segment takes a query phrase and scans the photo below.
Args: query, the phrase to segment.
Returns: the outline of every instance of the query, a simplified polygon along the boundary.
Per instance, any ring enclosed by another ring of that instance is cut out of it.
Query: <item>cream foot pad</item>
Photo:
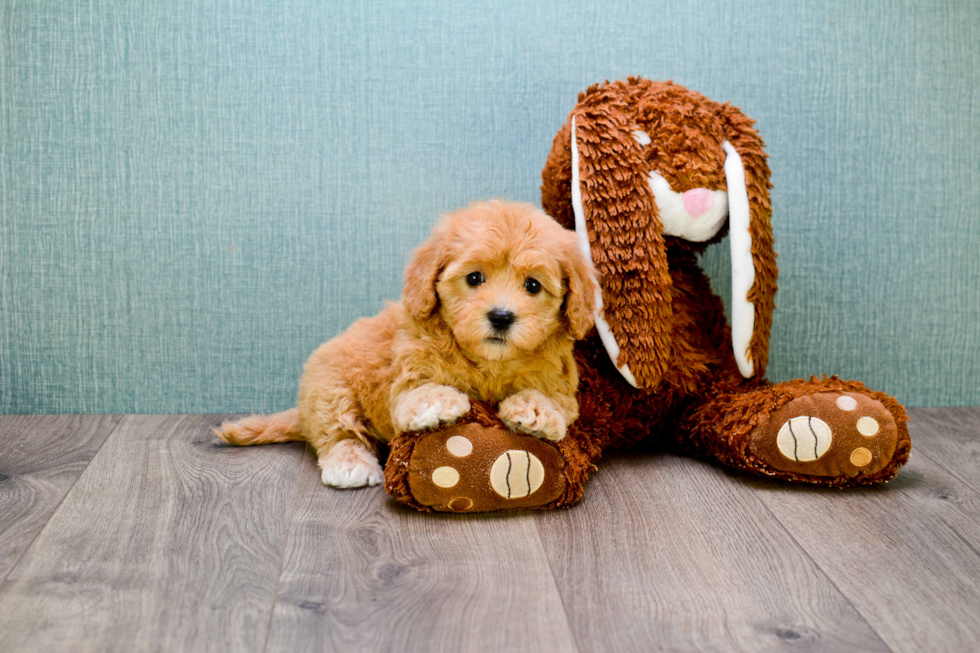
[[[798,416],[784,422],[777,435],[777,447],[782,455],[791,460],[801,462],[809,462],[817,459],[824,455],[829,448],[832,441],[832,433],[830,428],[824,421],[812,416]]]
[[[504,452],[494,463],[490,472],[490,483],[495,492],[502,497],[508,499],[522,498],[531,495],[540,488],[544,479],[544,469],[539,459],[528,451],[516,450]]]
[[[859,393],[838,393],[822,392],[795,399],[774,412],[768,421],[753,432],[749,448],[756,458],[777,470],[804,475],[853,477],[859,474],[873,474],[888,464],[895,452],[898,431],[894,417],[880,402]]]
[[[409,463],[409,483],[412,494],[417,501],[436,510],[455,512],[477,512],[526,508],[544,505],[557,499],[565,488],[564,460],[554,444],[531,436],[515,434],[508,430],[471,423],[449,427],[424,436],[415,445]]]

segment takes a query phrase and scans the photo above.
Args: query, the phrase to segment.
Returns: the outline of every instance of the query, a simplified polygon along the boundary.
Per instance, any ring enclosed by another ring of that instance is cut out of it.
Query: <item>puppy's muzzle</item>
[[[495,308],[487,313],[487,318],[492,327],[499,333],[504,333],[512,326],[516,319],[513,312],[505,309]]]

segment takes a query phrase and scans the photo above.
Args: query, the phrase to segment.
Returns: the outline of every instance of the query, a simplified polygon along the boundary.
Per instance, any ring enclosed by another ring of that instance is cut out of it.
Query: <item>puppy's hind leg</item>
[[[337,488],[355,488],[379,485],[384,479],[384,473],[380,465],[377,455],[362,442],[355,438],[345,438],[332,444],[329,448],[317,449],[322,482],[326,485]]]
[[[356,411],[355,403],[344,395],[321,399],[316,401],[312,411],[306,417],[307,438],[316,450],[323,484],[337,488],[355,488],[378,485],[384,480],[384,474],[378,459],[375,445]]]

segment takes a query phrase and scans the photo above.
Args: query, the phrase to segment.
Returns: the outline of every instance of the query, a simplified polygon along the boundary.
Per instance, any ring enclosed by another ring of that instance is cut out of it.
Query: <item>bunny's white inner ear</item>
[[[580,185],[579,162],[576,134],[575,117],[572,115],[571,131],[572,182],[571,187],[572,203],[575,220],[575,228],[580,248],[591,265],[592,261],[591,248],[586,225]],[[608,324],[602,316],[603,304],[601,288],[597,287],[595,301],[595,323],[596,329],[607,352],[617,369],[626,381],[635,388],[639,387],[634,376],[630,371],[628,365],[618,366],[617,362],[620,354],[620,347]]]
[[[754,305],[747,298],[755,279],[755,272],[751,249],[752,243],[749,229],[750,215],[743,164],[740,155],[729,142],[725,141],[722,146],[727,155],[724,166],[728,192],[728,202],[732,275],[732,341],[734,354],[739,370],[743,377],[748,378],[752,376],[754,369],[749,350],[754,327],[755,316]]]

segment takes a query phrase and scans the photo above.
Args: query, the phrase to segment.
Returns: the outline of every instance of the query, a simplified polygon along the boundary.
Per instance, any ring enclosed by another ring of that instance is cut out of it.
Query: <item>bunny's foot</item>
[[[479,512],[560,507],[574,504],[581,496],[585,480],[592,467],[591,460],[578,451],[571,439],[557,443],[529,435],[514,433],[486,406],[477,403],[473,411],[463,416],[460,423],[434,431],[417,431],[399,435],[390,443],[391,451],[385,469],[385,490],[399,501],[424,511],[459,512]]]
[[[749,450],[756,459],[772,469],[799,475],[826,477],[872,477],[887,466],[895,455],[899,429],[894,417],[881,402],[865,394],[854,392],[821,392],[796,398],[773,412],[765,422],[754,430],[750,437]]]

